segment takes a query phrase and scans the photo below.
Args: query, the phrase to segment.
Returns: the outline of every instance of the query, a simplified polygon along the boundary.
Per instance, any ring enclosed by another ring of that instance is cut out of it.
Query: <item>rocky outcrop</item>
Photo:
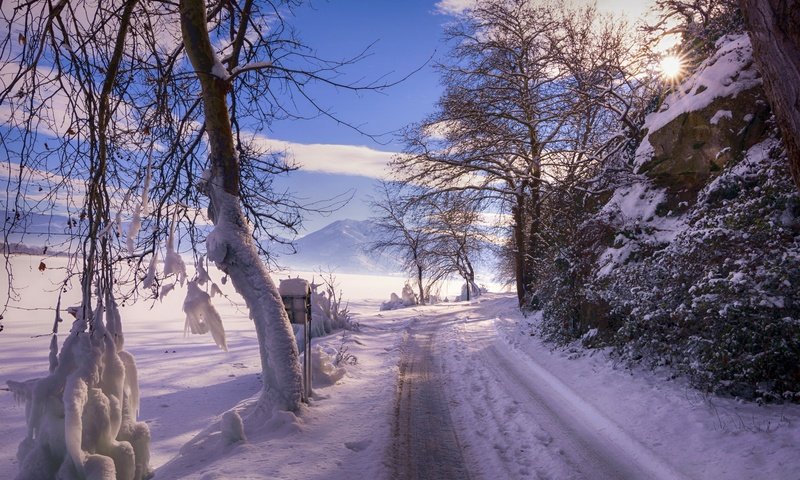
[[[696,193],[730,162],[741,160],[743,152],[763,140],[766,133],[770,110],[763,91],[761,79],[754,66],[750,43],[746,34],[735,37],[726,37],[718,43],[719,50],[700,65],[695,73],[665,98],[660,109],[648,116],[645,126],[648,132],[636,154],[637,171],[650,177],[657,186],[664,187],[671,193]]]
[[[666,125],[649,135],[649,141],[653,151],[650,159],[642,163],[638,170],[654,180],[657,185],[666,187],[673,191],[698,191],[730,162],[742,160],[742,153],[763,139],[770,112],[761,87],[755,87],[738,94],[735,98],[723,97],[716,99],[708,106],[700,110],[683,113]]]

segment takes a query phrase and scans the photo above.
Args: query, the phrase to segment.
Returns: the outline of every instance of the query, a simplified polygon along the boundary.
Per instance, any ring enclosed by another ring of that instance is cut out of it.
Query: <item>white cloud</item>
[[[441,0],[435,4],[438,13],[453,15],[460,15],[475,6],[478,0]]]
[[[257,136],[255,139],[257,143],[274,151],[286,151],[295,162],[300,166],[303,171],[309,171],[345,175],[355,175],[381,179],[386,177],[388,173],[388,163],[397,153],[381,151],[364,146],[331,144],[301,144]]]
[[[431,140],[438,141],[446,140],[448,133],[457,126],[457,122],[448,120],[444,120],[436,123],[426,125],[423,130],[424,135]]]
[[[512,220],[512,215],[505,213],[484,211],[480,213],[481,220],[479,224],[483,226],[489,227],[493,227],[509,225]]]

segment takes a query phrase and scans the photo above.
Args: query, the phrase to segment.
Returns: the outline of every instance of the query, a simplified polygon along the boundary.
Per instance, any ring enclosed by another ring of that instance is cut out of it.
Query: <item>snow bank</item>
[[[453,326],[453,349],[464,355],[463,349],[478,349],[470,340],[483,333],[493,338],[496,330],[498,348],[503,348],[516,364],[546,371],[567,390],[567,397],[577,398],[590,406],[575,413],[582,416],[588,412],[618,426],[634,440],[677,468],[688,478],[723,478],[733,480],[764,478],[794,478],[800,466],[800,459],[795,452],[800,439],[800,406],[788,404],[763,406],[703,393],[692,389],[684,379],[676,379],[667,371],[649,371],[642,368],[624,368],[606,351],[586,351],[579,344],[563,349],[553,349],[540,338],[529,334],[527,324],[542,320],[537,317],[522,318],[510,305],[498,302],[484,309],[483,315],[469,325],[457,324]],[[463,365],[450,359],[447,369],[465,369],[482,367],[474,363]],[[475,381],[449,376],[467,388]],[[547,397],[553,393],[538,384],[533,387]],[[479,376],[483,372],[479,368],[471,377]],[[485,430],[479,425],[470,427],[476,430]],[[485,436],[491,439],[492,433],[487,431]]]
[[[409,307],[411,306],[418,305],[419,301],[412,287],[407,282],[404,286],[400,298],[396,293],[392,293],[389,301],[381,304],[380,310],[391,310]]]
[[[334,356],[330,355],[326,350],[319,346],[315,346],[312,350],[312,379],[314,388],[327,387],[335,384],[345,376],[346,372],[346,367],[334,365]]]

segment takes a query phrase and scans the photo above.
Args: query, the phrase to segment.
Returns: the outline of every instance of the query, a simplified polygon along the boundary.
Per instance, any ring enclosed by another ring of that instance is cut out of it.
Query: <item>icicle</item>
[[[60,293],[59,295],[55,311],[55,317],[52,332],[52,336],[49,348],[49,372],[53,373],[58,365],[58,339],[57,341],[58,325],[63,321],[60,315],[61,295]]]
[[[182,286],[186,279],[186,267],[180,255],[175,251],[174,244],[174,237],[177,219],[177,214],[178,208],[177,206],[172,219],[170,231],[166,246],[166,252],[164,266],[164,275],[174,274],[177,276],[177,280]]]
[[[139,412],[140,396],[138,378],[138,370],[133,355],[126,351],[120,351],[118,354],[124,365],[125,369],[125,385],[128,395],[128,399],[134,422],[138,416]]]
[[[115,230],[116,230],[117,235],[121,235],[121,226],[122,220],[121,215],[121,211],[118,211],[116,215],[115,216],[115,220],[114,222],[116,226]]]
[[[128,229],[127,238],[127,248],[129,253],[132,254],[135,252],[135,240],[141,227],[141,204],[134,207],[133,217],[130,224]]]
[[[148,267],[148,271],[146,276],[142,283],[143,287],[147,289],[151,288],[155,280],[156,274],[156,269],[158,261],[158,249],[156,248],[154,252]]]
[[[129,253],[133,254],[135,250],[135,241],[142,224],[142,218],[147,216],[149,212],[149,186],[152,174],[152,158],[149,156],[140,203],[134,207],[133,217],[129,226],[127,238],[127,246]]]
[[[196,281],[200,286],[205,285],[206,282],[210,281],[210,277],[207,271],[204,266],[205,262],[205,255],[202,255],[196,265],[196,269],[197,273]]]
[[[31,400],[33,389],[39,379],[32,379],[22,382],[20,382],[9,380],[6,383],[10,391],[13,395],[16,405],[25,404]]]
[[[120,430],[122,423],[124,395],[124,390],[126,378],[125,371],[125,365],[118,355],[114,340],[111,335],[104,335],[103,371],[100,383],[101,390],[108,398],[109,422],[111,439],[116,438]]]
[[[82,414],[88,398],[88,387],[77,371],[68,376],[66,382],[63,395],[64,399],[64,432],[66,449],[81,477],[83,477],[84,453],[82,449]]]
[[[183,285],[186,279],[186,268],[182,259],[178,253],[168,247],[165,257],[164,266],[164,275],[175,274],[177,279],[177,282]]]
[[[188,282],[187,294],[184,302],[183,309],[186,314],[185,333],[202,334],[210,332],[212,337],[217,345],[223,350],[227,351],[225,333],[221,318],[211,302],[211,297],[200,289],[195,281]]]
[[[148,156],[148,162],[143,187],[141,199],[142,211],[142,216],[147,216],[149,212],[149,186],[151,181],[152,175],[152,156]]]
[[[171,284],[166,284],[162,286],[159,296],[159,300],[162,302],[164,297],[168,295],[175,287],[177,283],[169,283]]]
[[[124,348],[124,338],[122,330],[121,318],[116,301],[110,292],[107,292],[105,296],[106,298],[106,328],[107,330],[114,340],[117,352]]]
[[[102,336],[107,333],[103,319],[104,307],[104,302],[102,296],[98,295],[97,306],[93,314],[91,322],[91,327],[93,331]]]
[[[57,336],[54,332],[50,341],[49,352],[49,373],[53,373],[58,365],[58,343]]]

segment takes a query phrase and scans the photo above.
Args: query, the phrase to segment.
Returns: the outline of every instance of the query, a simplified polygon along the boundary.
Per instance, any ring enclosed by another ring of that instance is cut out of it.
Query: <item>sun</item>
[[[669,80],[674,80],[679,77],[683,70],[683,61],[678,57],[673,55],[663,56],[660,62],[659,67],[661,74]]]

